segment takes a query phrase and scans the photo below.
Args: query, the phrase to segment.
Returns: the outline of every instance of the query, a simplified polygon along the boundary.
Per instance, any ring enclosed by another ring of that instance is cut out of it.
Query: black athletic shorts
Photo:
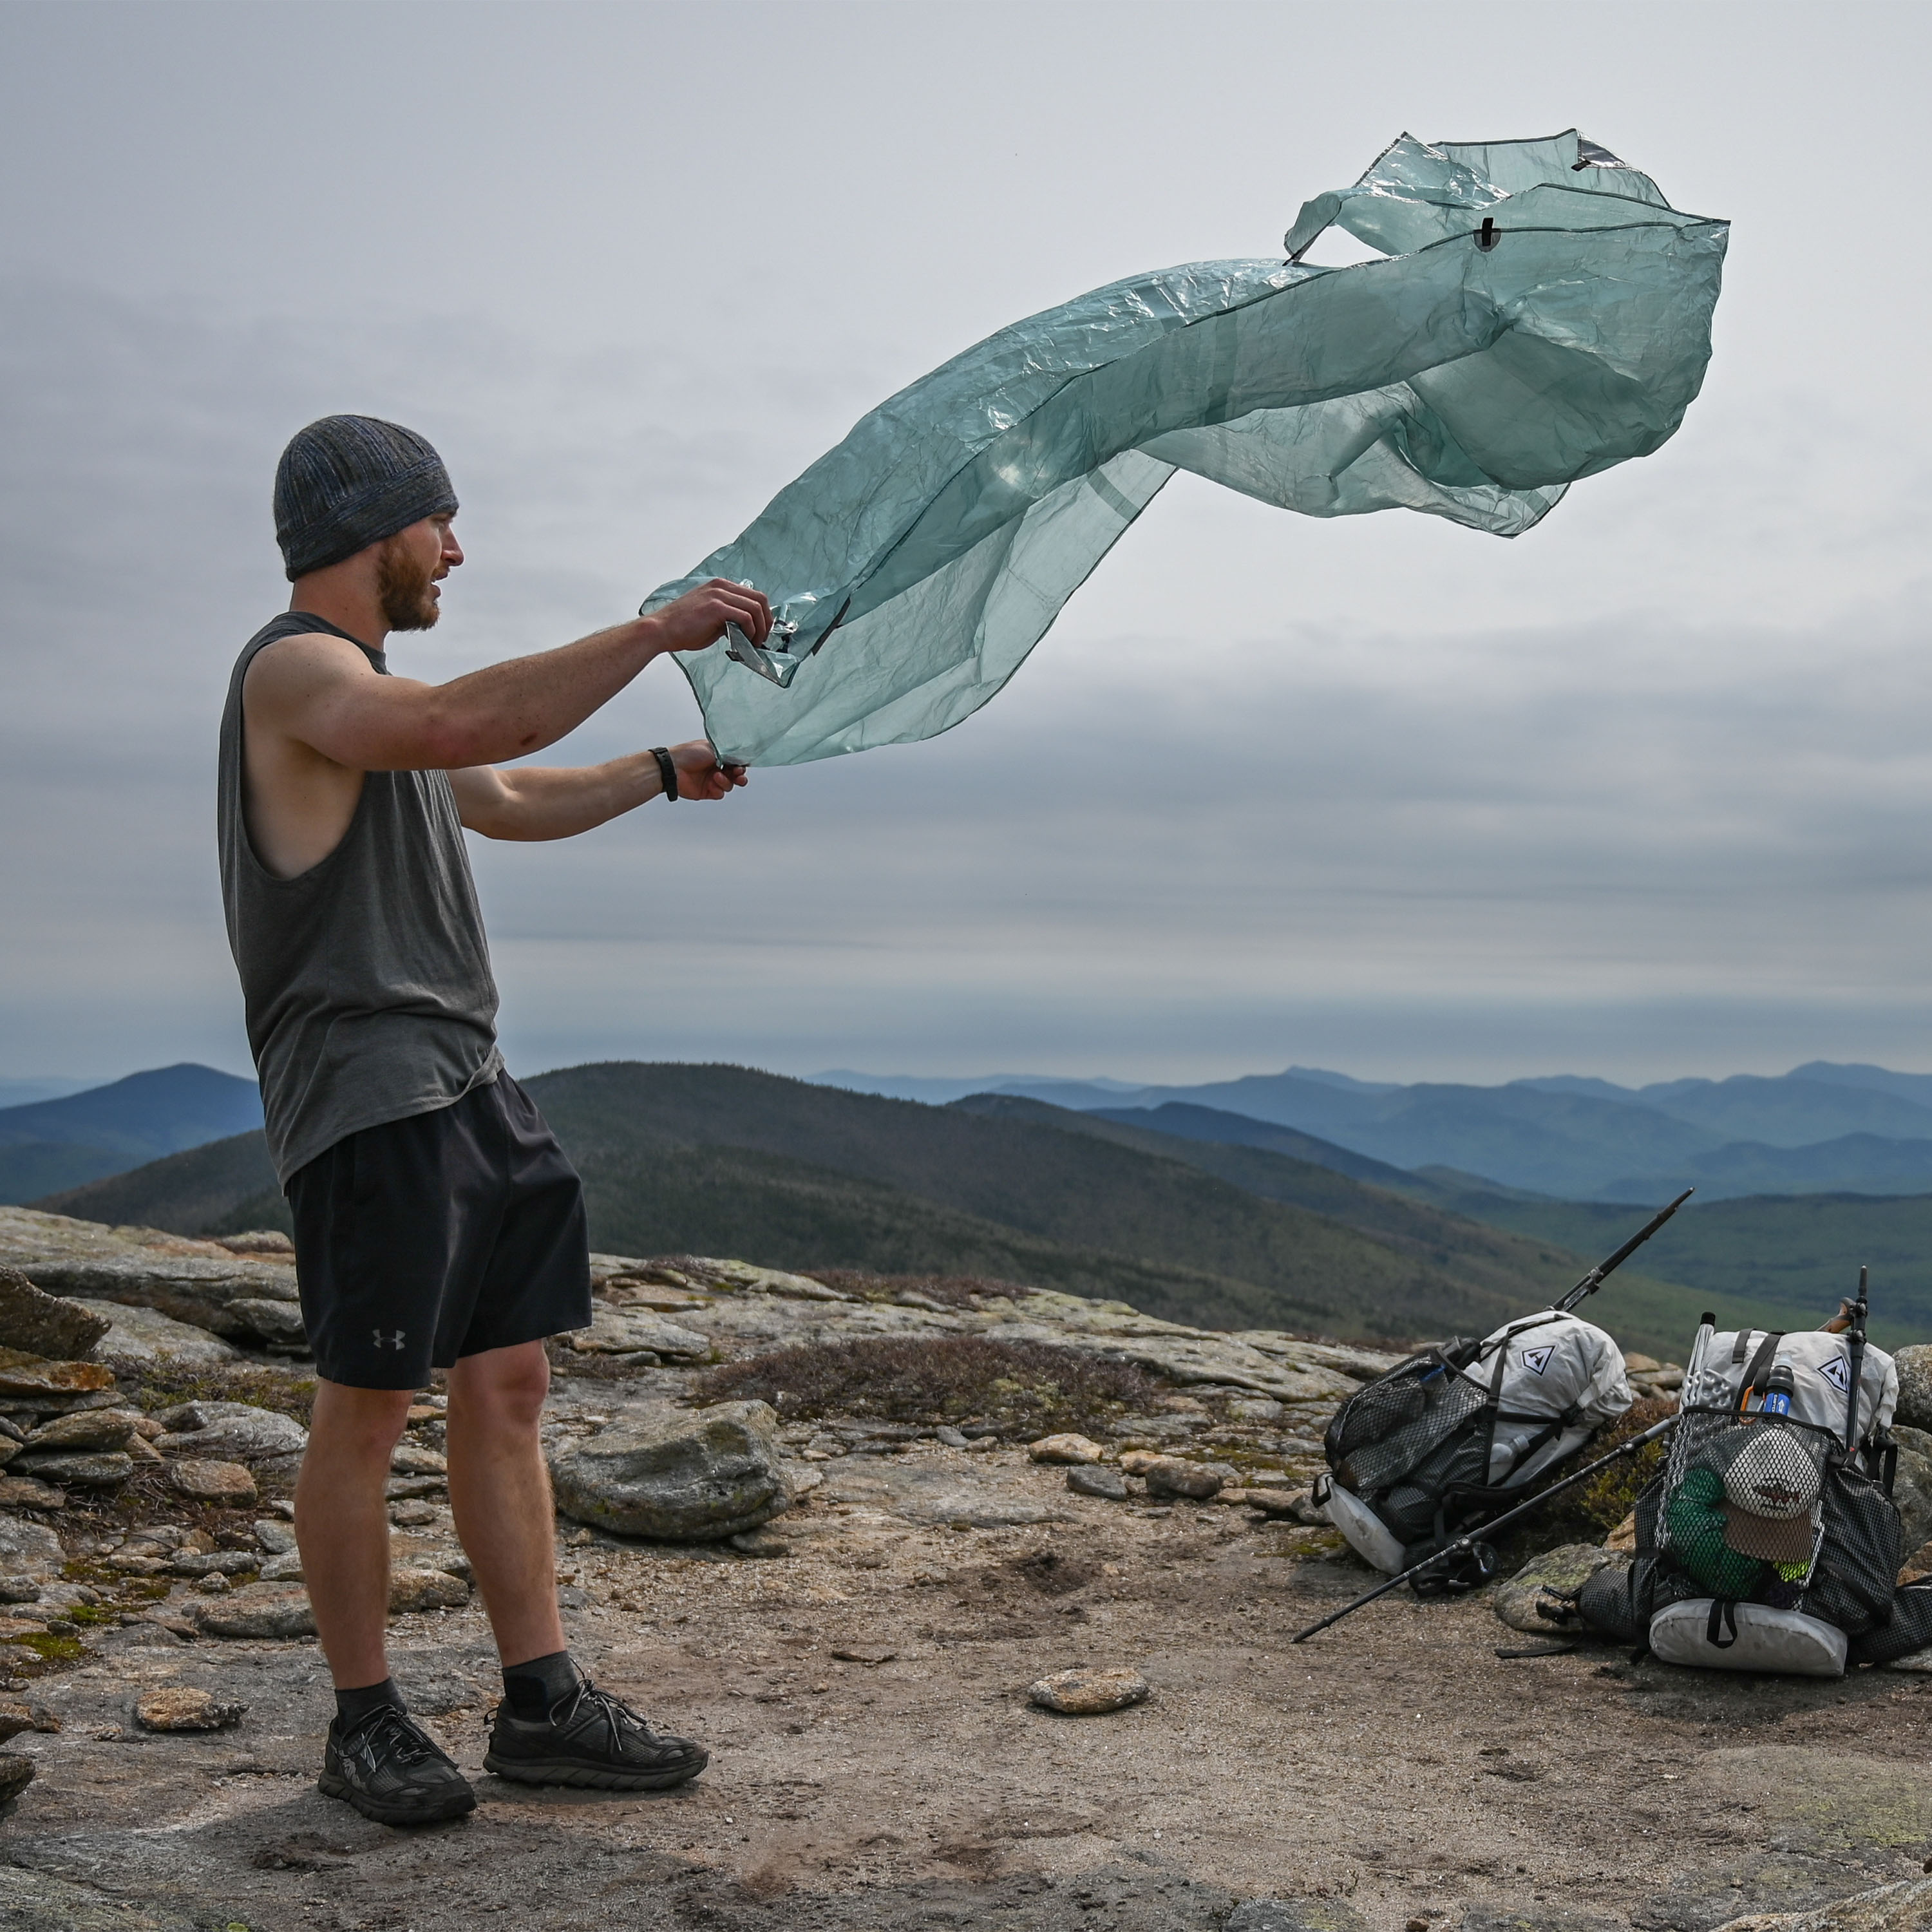
[[[302,1309],[319,1372],[324,1378],[353,1387],[414,1390],[460,1358],[589,1326],[592,1317],[581,1182],[532,1102],[507,1072],[447,1107],[378,1125],[348,1136],[299,1169],[289,1180]]]

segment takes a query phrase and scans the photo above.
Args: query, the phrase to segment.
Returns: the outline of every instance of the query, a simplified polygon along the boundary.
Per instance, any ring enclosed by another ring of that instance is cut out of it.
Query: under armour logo
[[[386,1346],[400,1352],[405,1345],[405,1331],[400,1329],[394,1331],[392,1340],[386,1341],[382,1331],[378,1328],[374,1331],[374,1346],[379,1350]]]

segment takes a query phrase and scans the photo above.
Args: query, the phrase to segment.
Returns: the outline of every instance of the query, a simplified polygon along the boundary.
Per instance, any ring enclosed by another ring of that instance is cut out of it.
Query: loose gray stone
[[[50,1359],[74,1359],[86,1356],[107,1331],[109,1323],[72,1301],[44,1293],[16,1268],[0,1264],[0,1345]]]
[[[1074,1492],[1118,1502],[1126,1502],[1130,1496],[1126,1479],[1118,1469],[1105,1467],[1076,1466],[1068,1468],[1066,1478],[1066,1487]]]
[[[236,1589],[224,1597],[196,1605],[194,1613],[196,1626],[206,1634],[225,1638],[290,1637],[314,1636],[316,1626],[306,1592],[298,1586],[258,1582]]]
[[[1029,1688],[1028,1698],[1035,1706],[1064,1714],[1083,1715],[1108,1714],[1144,1702],[1151,1689],[1144,1677],[1128,1669],[1092,1670],[1076,1669],[1058,1672],[1038,1680]]]
[[[50,1528],[14,1516],[0,1515],[0,1576],[44,1583],[55,1580],[67,1559],[58,1537]]]
[[[225,1335],[259,1341],[272,1351],[303,1354],[308,1352],[308,1340],[299,1304],[260,1298],[241,1298],[227,1303],[219,1318],[219,1332]]]
[[[261,1559],[255,1552],[243,1550],[220,1550],[214,1552],[186,1552],[176,1557],[167,1566],[171,1574],[194,1579],[216,1574],[232,1576],[258,1568]]]
[[[575,1520],[627,1534],[674,1541],[716,1541],[757,1528],[790,1507],[797,1492],[782,1460],[776,1412],[762,1401],[724,1403],[694,1413],[664,1408],[627,1414],[586,1439],[552,1445],[549,1461],[559,1510]]]
[[[154,1445],[165,1455],[248,1462],[299,1456],[307,1448],[308,1432],[292,1418],[278,1412],[243,1403],[209,1401],[182,1405],[158,1416],[165,1432]]]
[[[56,1734],[62,1729],[60,1720],[52,1716],[44,1705],[30,1705],[14,1700],[0,1700],[0,1742],[5,1742],[28,1731]]]
[[[193,1500],[217,1503],[228,1507],[248,1507],[257,1503],[259,1495],[254,1477],[244,1464],[182,1456],[175,1459],[170,1470],[170,1480],[177,1492]]]
[[[262,1519],[253,1526],[257,1541],[262,1550],[272,1556],[286,1555],[296,1550],[297,1545],[292,1525],[274,1519]]]
[[[405,1568],[392,1569],[390,1580],[389,1609],[392,1615],[458,1607],[469,1601],[471,1586],[464,1577],[440,1569]]]
[[[266,1558],[261,1562],[258,1574],[260,1580],[265,1582],[299,1582],[303,1576],[302,1560],[298,1552],[291,1552]]]
[[[177,1685],[156,1688],[140,1696],[135,1706],[135,1720],[143,1729],[160,1732],[209,1731],[232,1726],[245,1714],[248,1706],[238,1700],[220,1699],[206,1690]]]
[[[943,1446],[958,1450],[968,1448],[968,1439],[958,1429],[950,1425],[940,1425],[934,1431],[935,1439]]]
[[[729,1538],[730,1546],[746,1556],[760,1558],[778,1558],[790,1556],[792,1546],[786,1539],[763,1529],[740,1533]]]
[[[58,1510],[66,1506],[64,1492],[29,1476],[0,1475],[0,1512],[18,1509]]]
[[[394,1474],[402,1475],[447,1475],[447,1460],[442,1454],[423,1446],[406,1440],[398,1443],[392,1455],[390,1467]]]
[[[86,1487],[112,1487],[127,1480],[135,1467],[129,1455],[118,1452],[38,1452],[22,1451],[11,1466],[20,1474],[50,1483],[64,1484]]]
[[[124,1450],[136,1429],[137,1412],[115,1407],[74,1412],[56,1416],[34,1428],[28,1435],[26,1447],[31,1450],[46,1449]]]
[[[1547,1635],[1564,1627],[1537,1615],[1536,1606],[1546,1589],[1564,1592],[1578,1589],[1598,1570],[1617,1558],[1600,1546],[1580,1544],[1561,1546],[1533,1558],[1497,1590],[1492,1604],[1497,1615],[1510,1628],[1523,1632]]]
[[[1180,1496],[1202,1500],[1213,1497],[1223,1486],[1227,1472],[1216,1467],[1182,1458],[1142,1451],[1129,1451],[1120,1458],[1124,1472],[1145,1480],[1150,1496]]]

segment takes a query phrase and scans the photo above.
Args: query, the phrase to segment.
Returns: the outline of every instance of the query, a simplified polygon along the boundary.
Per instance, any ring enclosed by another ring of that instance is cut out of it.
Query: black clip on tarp
[[[1537,1496],[1480,1526],[1484,1534],[1492,1534],[1530,1512],[1550,1498],[1594,1474],[1618,1460],[1632,1454],[1669,1432],[1678,1424],[1678,1416],[1673,1414],[1620,1445],[1617,1448],[1538,1492]],[[1473,1532],[1455,1540],[1422,1562],[1360,1596],[1338,1611],[1298,1633],[1291,1641],[1298,1645],[1429,1570],[1471,1549],[1478,1539]]]

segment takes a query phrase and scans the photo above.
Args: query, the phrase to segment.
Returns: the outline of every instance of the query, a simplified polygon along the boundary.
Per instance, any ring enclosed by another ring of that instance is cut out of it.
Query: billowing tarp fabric
[[[726,642],[680,657],[720,754],[730,761],[778,766],[937,735],[979,709],[1010,679],[1075,590],[1178,468],[1312,517],[1406,507],[1507,537],[1538,523],[1575,480],[1654,450],[1674,432],[1702,381],[1728,226],[1671,209],[1652,181],[1572,132],[1543,141],[1465,145],[1397,140],[1354,187],[1310,202],[1286,238],[1288,258],[1192,263],[1115,283],[1004,329],[889,399],[777,496],[742,535],[645,601],[647,613],[712,576],[755,584],[796,631],[784,650],[733,657]],[[1333,268],[1296,260],[1330,225],[1386,252],[1386,259]]]

